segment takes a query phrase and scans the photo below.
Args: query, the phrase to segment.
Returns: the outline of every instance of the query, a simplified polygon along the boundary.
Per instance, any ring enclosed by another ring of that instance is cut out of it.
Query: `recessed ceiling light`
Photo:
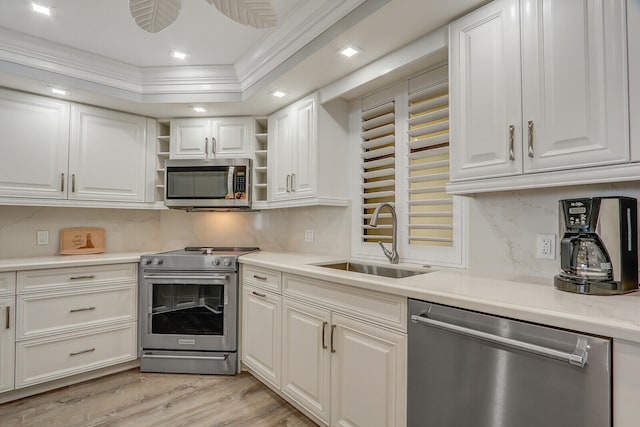
[[[204,107],[196,106],[192,107],[192,108],[195,112],[202,113],[207,111]]]
[[[171,54],[173,58],[182,60],[186,59],[187,55],[188,54],[178,51],[173,50]]]
[[[361,51],[351,46],[348,46],[346,47],[340,51],[341,54],[348,58],[349,58],[359,53]]]
[[[54,94],[64,96],[66,96],[70,93],[66,90],[53,87],[50,87],[51,92]]]
[[[277,90],[273,92],[272,91],[272,95],[276,97],[281,98],[287,95],[286,94],[286,93],[282,91],[278,90]]]
[[[51,10],[50,8],[37,3],[32,3],[32,10],[35,12],[49,16],[51,15]]]

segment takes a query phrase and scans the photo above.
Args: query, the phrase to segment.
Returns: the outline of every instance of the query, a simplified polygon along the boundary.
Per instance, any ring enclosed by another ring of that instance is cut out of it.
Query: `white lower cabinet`
[[[14,297],[7,297],[5,298],[0,298],[0,389],[0,393],[14,389],[14,371],[15,349],[15,322]]]
[[[243,290],[242,331],[242,361],[248,367],[262,380],[276,388],[280,388],[281,334],[281,296],[260,288],[244,285]]]
[[[290,274],[282,274],[282,292],[273,292],[251,280],[254,276],[268,277],[249,270],[256,267],[243,267],[244,274],[242,332],[242,355],[244,366],[321,425],[342,426],[383,426],[394,427],[406,425],[406,360],[407,350],[406,327],[406,298],[342,285]],[[280,273],[274,270],[272,276]],[[282,307],[280,328],[280,311]]]
[[[13,342],[15,346],[15,389],[22,388],[134,360],[137,356],[137,263],[58,268],[22,271],[17,272],[16,293],[17,311]]]
[[[330,398],[331,386],[330,355],[331,312],[311,305],[284,298],[283,329],[283,362],[282,391],[285,395],[304,407],[326,423],[330,421]]]
[[[15,338],[16,334],[15,319],[15,292],[16,272],[0,272],[0,393],[12,390],[14,389],[14,372],[15,350]]]
[[[331,397],[331,426],[406,426],[406,373],[407,339],[406,334],[387,330],[371,324],[340,315],[334,314],[332,320]]]

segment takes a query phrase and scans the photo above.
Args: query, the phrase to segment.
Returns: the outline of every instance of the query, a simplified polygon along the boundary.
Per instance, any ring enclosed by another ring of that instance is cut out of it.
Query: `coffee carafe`
[[[627,293],[638,289],[637,216],[637,199],[626,197],[595,197],[589,198],[561,200],[559,205],[561,242],[560,248],[561,272],[553,278],[555,287],[561,290],[578,293],[603,295]]]

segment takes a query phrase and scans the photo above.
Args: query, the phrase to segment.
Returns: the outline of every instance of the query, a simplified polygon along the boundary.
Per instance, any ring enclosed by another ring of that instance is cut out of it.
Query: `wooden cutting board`
[[[103,253],[105,248],[105,230],[102,228],[66,228],[60,230],[60,254],[92,254]]]

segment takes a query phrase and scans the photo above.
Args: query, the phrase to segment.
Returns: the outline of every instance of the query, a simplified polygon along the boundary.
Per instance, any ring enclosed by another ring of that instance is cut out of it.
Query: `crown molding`
[[[16,74],[52,84],[57,84],[100,93],[131,101],[152,103],[159,102],[235,102],[247,97],[244,92],[250,87],[254,89],[262,79],[350,12],[366,1],[362,0],[315,0],[311,2],[302,2],[281,21],[285,24],[276,27],[259,43],[232,65],[139,67],[5,28],[0,27],[0,71]]]

